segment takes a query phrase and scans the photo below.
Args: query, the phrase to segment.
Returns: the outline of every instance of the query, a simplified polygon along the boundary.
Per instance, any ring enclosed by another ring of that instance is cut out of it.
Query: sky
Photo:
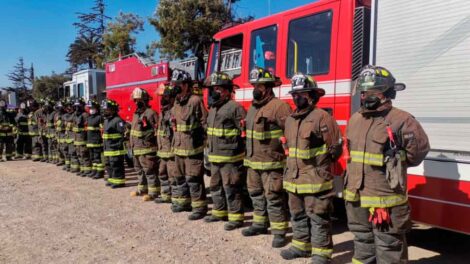
[[[75,12],[86,12],[93,6],[94,0],[0,0],[0,8],[1,12],[0,19],[0,87],[12,86],[6,76],[18,61],[19,56],[23,58],[28,68],[33,62],[36,76],[48,75],[53,72],[60,73],[69,67],[65,57],[69,46],[73,41],[77,33],[72,24],[77,21]],[[156,0],[104,0],[107,6],[106,13],[109,17],[114,17],[121,11],[126,13],[131,12],[141,16],[145,21],[144,32],[137,34],[137,51],[144,51],[146,45],[159,38],[158,34],[152,26],[148,23],[147,18],[152,16],[158,3]],[[241,16],[246,16],[250,15],[256,18],[260,18],[312,2],[314,0],[241,0],[233,7],[236,15]]]

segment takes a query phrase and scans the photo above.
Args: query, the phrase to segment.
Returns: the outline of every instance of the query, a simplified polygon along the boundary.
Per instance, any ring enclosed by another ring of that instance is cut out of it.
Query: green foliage
[[[221,29],[224,24],[232,21],[232,16],[227,4],[220,0],[161,0],[158,5],[153,17],[149,19],[150,22],[160,34],[161,38],[155,45],[160,51],[161,55],[169,59],[185,58],[190,53],[199,56],[204,53],[208,52],[212,40],[212,36]]]
[[[7,78],[11,81],[12,81],[14,88],[18,89],[19,88],[25,89],[29,86],[30,86],[33,79],[29,78],[34,75],[34,69],[32,65],[30,69],[25,68],[24,61],[22,57],[19,57],[17,63],[14,67],[12,71],[7,74]]]
[[[53,100],[59,100],[59,89],[64,85],[62,84],[70,79],[66,75],[53,73],[49,76],[43,76],[39,77],[34,80],[33,93],[33,97],[37,99],[44,98],[49,98]]]
[[[143,27],[144,23],[142,19],[137,15],[130,13],[124,13],[120,12],[113,22],[108,23],[106,30],[103,36],[103,40],[104,50],[106,60],[116,59],[120,54],[123,56],[133,53],[135,50],[136,39],[134,35],[144,30]]]

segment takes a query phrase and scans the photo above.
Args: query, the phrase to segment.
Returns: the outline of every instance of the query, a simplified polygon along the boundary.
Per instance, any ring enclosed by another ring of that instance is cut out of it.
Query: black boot
[[[288,243],[288,241],[285,235],[283,235],[275,234],[272,243],[272,247],[275,248],[281,248],[287,245]]]
[[[206,216],[206,212],[194,212],[188,216],[188,220],[189,220],[193,221],[202,219]]]
[[[242,231],[242,235],[245,236],[254,236],[262,234],[267,234],[268,232],[268,231],[267,227],[261,227],[253,225],[243,230]]]
[[[290,249],[282,250],[280,254],[282,258],[286,260],[290,260],[298,258],[306,258],[310,257],[311,254],[308,252],[302,251],[294,247],[292,247],[288,248]]]
[[[204,219],[205,222],[208,223],[215,222],[226,221],[228,220],[227,217],[224,217],[220,218],[213,215],[209,215],[211,216],[206,216]]]
[[[173,213],[186,212],[191,212],[191,207],[187,206],[172,205],[171,208],[171,209]]]
[[[111,187],[112,189],[116,189],[125,187],[125,184],[112,184]]]
[[[229,222],[224,225],[224,230],[229,231],[235,230],[235,229],[243,227],[243,222],[239,221],[231,221],[233,222]]]
[[[171,203],[171,199],[165,199],[161,197],[158,197],[154,199],[154,202],[159,204],[162,203]]]

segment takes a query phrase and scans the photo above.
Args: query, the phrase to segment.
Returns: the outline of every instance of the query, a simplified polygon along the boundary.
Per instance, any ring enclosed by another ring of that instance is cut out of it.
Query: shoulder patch
[[[327,125],[324,125],[323,127],[322,125],[320,129],[322,133],[325,133],[329,131],[327,130],[329,130]]]

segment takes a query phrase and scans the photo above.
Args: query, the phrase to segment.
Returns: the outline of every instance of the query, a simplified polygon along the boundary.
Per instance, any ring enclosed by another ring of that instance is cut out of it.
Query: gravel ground
[[[262,236],[250,238],[243,237],[239,231],[225,232],[222,223],[207,224],[202,221],[191,222],[187,220],[188,213],[173,214],[168,204],[160,205],[129,196],[130,191],[134,190],[136,183],[136,176],[131,170],[127,170],[127,177],[131,187],[114,190],[104,186],[104,181],[78,177],[64,171],[54,165],[27,161],[0,162],[0,263],[222,263],[226,264],[245,263],[310,263],[308,259],[304,259],[285,262],[279,255],[280,249],[271,249],[271,236]],[[470,237],[454,233],[422,226],[418,226],[410,235],[410,263],[469,263],[470,253]],[[334,263],[349,263],[352,256],[352,235],[348,232],[343,219],[334,222]],[[247,226],[251,220],[251,213],[247,213]]]

